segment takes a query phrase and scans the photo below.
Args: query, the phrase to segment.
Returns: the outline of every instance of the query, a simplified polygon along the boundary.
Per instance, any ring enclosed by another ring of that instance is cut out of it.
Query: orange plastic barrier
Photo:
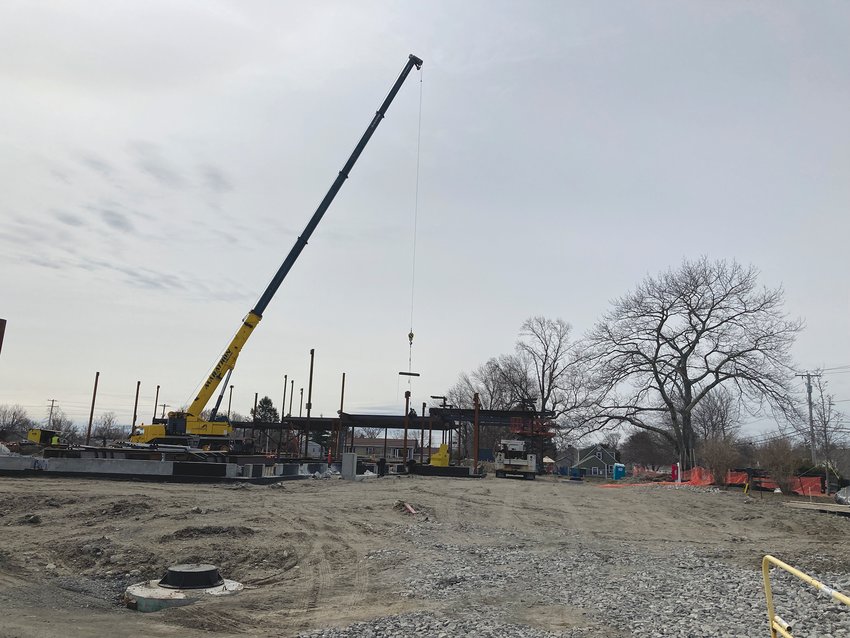
[[[652,484],[659,485],[681,485],[708,486],[714,484],[713,474],[703,467],[696,467],[690,470],[683,471],[682,483],[671,481],[657,481],[649,483],[617,483],[600,485],[600,487],[613,488]],[[821,477],[802,476],[804,477],[795,477],[793,492],[800,495],[807,496],[822,493]],[[747,481],[747,473],[731,471],[727,475],[727,485],[745,485]],[[765,489],[774,490],[779,486],[769,478],[757,479],[757,485]],[[639,473],[633,473],[633,476],[646,476],[651,473],[644,470]]]

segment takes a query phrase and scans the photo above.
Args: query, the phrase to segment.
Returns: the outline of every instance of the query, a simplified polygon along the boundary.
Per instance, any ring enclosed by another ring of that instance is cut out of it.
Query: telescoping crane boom
[[[201,387],[199,393],[185,412],[169,412],[167,422],[144,426],[131,436],[131,441],[138,443],[161,443],[181,442],[188,437],[197,437],[208,442],[228,436],[232,431],[230,423],[225,420],[206,420],[201,417],[202,412],[224,378],[230,374],[243,347],[262,317],[263,313],[295,262],[343,184],[413,67],[421,68],[423,61],[411,53],[407,62],[358,143],[299,237],[254,307],[243,320],[242,324]]]

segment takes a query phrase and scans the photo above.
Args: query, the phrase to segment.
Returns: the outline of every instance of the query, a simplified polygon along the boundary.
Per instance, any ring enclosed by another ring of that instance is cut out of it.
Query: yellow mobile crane
[[[227,382],[242,349],[262,317],[264,311],[303,249],[324,214],[332,202],[413,67],[420,69],[423,61],[412,53],[397,79],[352,153],[280,267],[255,306],[247,315],[230,343],[203,384],[197,396],[185,412],[169,412],[167,419],[159,420],[151,425],[143,425],[131,435],[130,441],[134,443],[173,443],[184,444],[192,440],[198,444],[221,448],[229,445],[228,437],[232,432],[232,426],[226,419],[218,420],[216,416]],[[200,417],[203,410],[224,379],[225,383],[208,421]]]

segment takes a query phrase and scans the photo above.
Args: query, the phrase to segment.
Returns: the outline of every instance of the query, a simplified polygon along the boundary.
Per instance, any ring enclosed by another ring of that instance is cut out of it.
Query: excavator
[[[361,138],[325,196],[255,306],[250,310],[233,338],[201,386],[197,396],[185,411],[172,411],[167,414],[167,419],[155,419],[153,424],[140,426],[130,435],[130,442],[138,444],[191,444],[195,447],[208,447],[221,450],[231,449],[229,438],[233,430],[228,420],[217,416],[227,383],[240,353],[262,317],[263,313],[285,278],[340,189],[363,150],[380,123],[393,100],[413,68],[420,69],[423,61],[411,53],[404,67]],[[202,412],[220,385],[222,389],[208,418],[202,418]]]

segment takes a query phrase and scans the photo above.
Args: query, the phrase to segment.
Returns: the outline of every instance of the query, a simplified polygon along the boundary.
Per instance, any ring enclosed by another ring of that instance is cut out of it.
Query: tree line
[[[0,441],[15,442],[26,438],[28,430],[34,428],[41,428],[58,431],[61,441],[71,444],[78,444],[84,442],[85,434],[65,413],[58,405],[52,409],[50,415],[42,421],[37,421],[30,417],[25,408],[19,405],[0,405]],[[116,412],[108,411],[99,415],[92,423],[92,440],[106,442],[126,437],[129,433],[129,428],[119,425]]]
[[[573,339],[571,324],[559,318],[531,317],[523,323],[513,352],[495,356],[471,371],[462,373],[446,395],[453,404],[468,408],[473,394],[477,392],[485,409],[516,409],[526,406],[553,413],[562,446],[592,433],[629,432],[630,448],[642,451],[650,462],[662,453],[666,465],[676,458],[686,468],[694,465],[698,457],[729,457],[735,446],[744,417],[772,417],[780,427],[811,437],[808,408],[795,388],[791,348],[804,323],[785,314],[783,288],[769,288],[759,284],[757,268],[729,260],[711,260],[701,257],[642,280],[634,289],[617,298],[586,335]],[[815,444],[822,459],[828,461],[841,437],[844,417],[838,411],[822,377],[816,376],[813,417]]]

